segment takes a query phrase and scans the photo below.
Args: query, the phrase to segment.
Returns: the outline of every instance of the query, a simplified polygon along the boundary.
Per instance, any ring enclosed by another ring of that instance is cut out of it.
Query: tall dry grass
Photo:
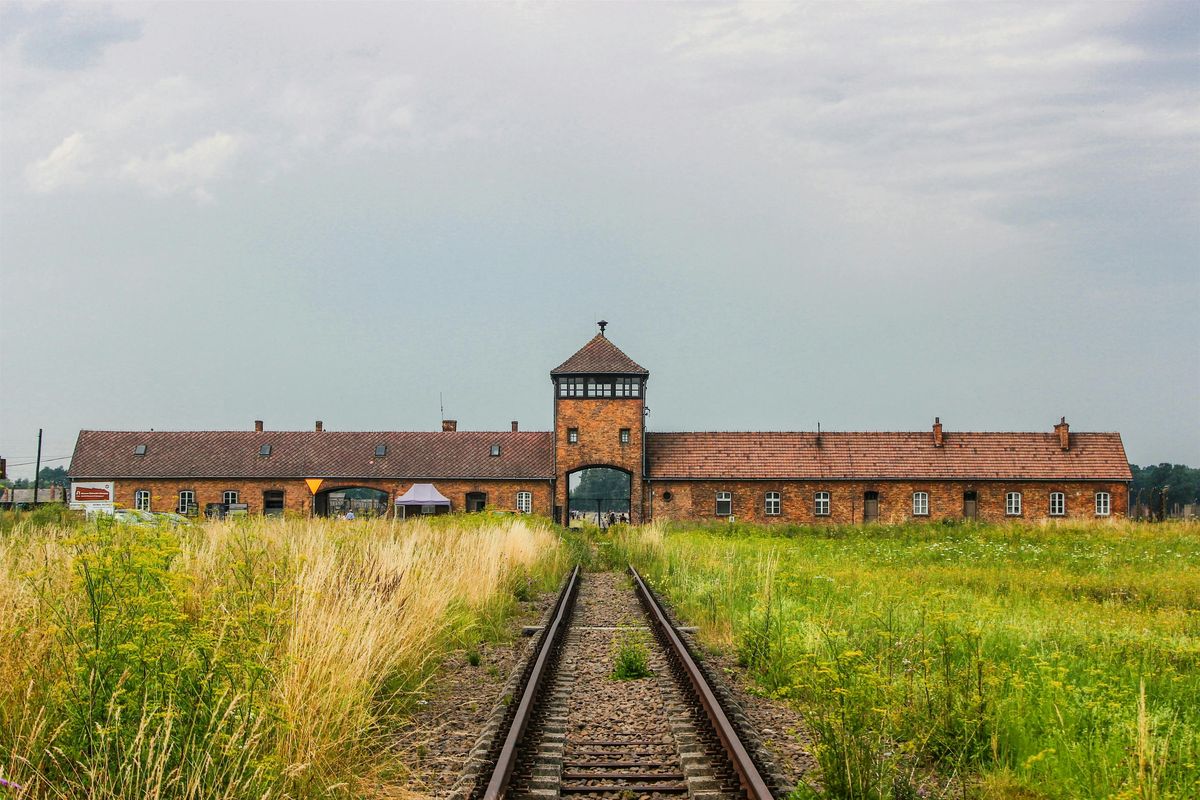
[[[517,595],[552,586],[566,568],[567,552],[550,526],[529,519],[459,518],[404,523],[253,519],[177,531],[96,524],[18,524],[0,536],[0,778],[23,788],[0,790],[19,797],[165,798],[358,796],[403,771],[399,756],[387,748],[393,721],[404,714],[441,655],[500,628]]]

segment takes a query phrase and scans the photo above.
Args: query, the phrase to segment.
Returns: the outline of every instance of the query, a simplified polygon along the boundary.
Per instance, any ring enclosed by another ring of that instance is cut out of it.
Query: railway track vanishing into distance
[[[486,800],[568,797],[630,800],[668,798],[768,800],[782,792],[768,756],[749,740],[744,717],[726,712],[719,693],[648,585],[631,566],[628,580],[615,573],[585,573],[577,566],[567,578],[525,665],[511,680],[505,697],[476,748],[474,759],[451,795],[457,799]],[[632,638],[643,642],[652,676],[633,680],[613,679],[614,647]]]

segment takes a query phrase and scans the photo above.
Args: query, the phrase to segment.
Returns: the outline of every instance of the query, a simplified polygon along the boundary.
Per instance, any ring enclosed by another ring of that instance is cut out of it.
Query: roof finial
[[[597,322],[600,329],[600,333],[603,337],[605,334],[605,329],[608,323],[607,321],[603,319]]]

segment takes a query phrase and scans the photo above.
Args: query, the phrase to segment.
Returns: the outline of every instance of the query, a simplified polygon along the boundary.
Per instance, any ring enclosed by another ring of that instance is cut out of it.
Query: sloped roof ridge
[[[560,365],[552,370],[551,375],[578,373],[600,373],[649,375],[648,371],[634,361],[602,333],[598,333],[581,348]]]
[[[552,431],[538,430],[522,430],[514,431],[502,429],[490,430],[459,430],[450,432],[439,430],[355,430],[325,429],[320,432],[307,427],[306,429],[268,429],[261,431],[238,429],[175,429],[139,430],[117,429],[80,429],[80,433],[123,434],[127,435],[140,434],[234,434],[259,435],[275,433],[326,434],[398,434],[485,433],[501,433],[507,435],[518,434],[548,434]]]
[[[687,430],[647,430],[647,433],[694,434],[727,434],[772,435],[807,434],[817,435],[818,431],[813,429],[801,430],[758,430],[744,429],[698,430],[691,429]],[[887,434],[922,435],[932,435],[929,429],[907,430],[851,430],[823,429],[818,432],[822,435],[831,434],[860,434],[883,435]],[[978,431],[949,429],[944,431],[945,435],[956,434],[1007,436],[1016,435],[1034,435],[1057,436],[1054,431],[1034,431],[1022,430],[1000,431],[996,430]],[[1119,435],[1118,431],[1070,431],[1071,435]]]

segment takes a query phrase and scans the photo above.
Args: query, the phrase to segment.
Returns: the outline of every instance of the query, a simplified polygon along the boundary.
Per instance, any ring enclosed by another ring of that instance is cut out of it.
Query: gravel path
[[[532,639],[518,635],[522,626],[538,624],[556,598],[554,592],[543,595],[534,601],[521,603],[521,613],[511,621],[512,639],[503,642],[479,644],[479,665],[471,665],[465,652],[454,653],[445,660],[429,683],[430,691],[418,704],[418,710],[398,734],[396,748],[410,754],[404,761],[411,770],[403,787],[413,797],[445,798],[448,789],[458,777],[469,753],[484,727],[515,666],[527,657]]]

